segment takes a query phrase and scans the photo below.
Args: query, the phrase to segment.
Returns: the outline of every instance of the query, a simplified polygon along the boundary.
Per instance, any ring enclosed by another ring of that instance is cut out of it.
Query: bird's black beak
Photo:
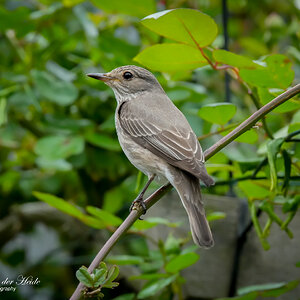
[[[105,73],[89,73],[86,75],[92,78],[106,82],[110,80],[113,80],[114,78],[110,76],[109,76]]]

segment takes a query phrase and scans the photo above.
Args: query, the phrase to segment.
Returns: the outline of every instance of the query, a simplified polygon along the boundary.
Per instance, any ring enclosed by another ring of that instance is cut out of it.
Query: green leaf
[[[35,197],[44,202],[47,203],[52,206],[67,214],[80,219],[80,218],[85,217],[85,214],[79,209],[73,205],[62,199],[53,195],[36,191],[34,191],[33,194]]]
[[[93,206],[87,206],[86,211],[87,209],[87,212],[94,216],[98,218],[105,224],[108,226],[118,226],[122,223],[122,219],[106,211]]]
[[[276,158],[278,151],[279,153],[280,148],[284,141],[283,137],[278,139],[272,140],[267,144],[267,154],[270,170],[271,185],[270,188],[271,191],[275,191],[277,188],[277,177],[276,162]]]
[[[206,215],[208,221],[211,222],[211,221],[220,220],[226,218],[226,214],[222,212],[213,212],[208,214],[207,213],[207,217]]]
[[[105,282],[107,274],[107,270],[102,268],[100,269],[96,268],[93,273],[93,286],[96,288],[103,284]]]
[[[236,111],[236,106],[232,104],[228,103],[212,103],[214,104],[209,104],[202,106],[200,110],[198,111],[198,115],[203,119],[211,123],[223,125],[225,124],[235,115]]]
[[[144,274],[132,276],[128,279],[133,280],[152,280],[150,281],[156,280],[161,278],[165,278],[170,276],[169,275],[165,273],[153,273],[147,274],[149,273],[145,274]]]
[[[86,267],[84,266],[80,267],[76,272],[76,276],[79,281],[83,284],[88,287],[93,287],[94,281],[91,275],[88,271]]]
[[[34,30],[34,23],[30,20],[29,15],[31,11],[32,10],[27,7],[23,6],[20,6],[16,9],[9,10],[5,8],[5,4],[0,7],[0,24],[1,32],[4,32],[10,29],[13,29],[16,33],[17,37],[23,36],[24,35],[29,32]]]
[[[91,20],[88,18],[86,9],[85,8],[83,5],[78,5],[73,8],[74,13],[78,19],[78,20],[81,24],[87,37],[91,38],[92,39],[96,39],[98,36],[98,31],[97,29]]]
[[[134,60],[147,67],[153,70],[165,72],[172,72],[177,71],[190,70],[207,65],[206,60],[198,50],[188,45],[178,44],[167,43],[163,44],[159,44],[146,48],[135,57]]]
[[[93,0],[94,5],[105,11],[109,13],[118,14],[125,14],[133,16],[142,17],[155,11],[156,9],[156,5],[154,0],[142,0],[144,1],[136,0],[128,0],[124,1],[114,0]]]
[[[36,160],[36,164],[42,169],[44,169],[50,171],[68,171],[72,170],[72,164],[68,162],[64,159],[59,159],[55,160],[51,159],[48,159],[44,157],[38,157]]]
[[[257,291],[261,292],[260,295],[264,297],[276,297],[290,290],[295,288],[299,283],[298,279],[297,281],[293,281],[286,283],[287,282],[275,283],[271,283],[259,285],[250,286],[242,288],[239,289],[237,293],[239,295],[245,295],[249,293]]]
[[[270,192],[268,188],[261,185],[260,184],[259,182],[248,180],[240,182],[239,181],[238,185],[248,198],[253,199],[263,199],[269,196]]]
[[[34,20],[53,15],[55,13],[63,7],[62,3],[56,2],[49,6],[43,6],[43,8],[32,12],[30,15],[30,19]]]
[[[33,80],[37,89],[41,96],[46,98],[48,100],[62,106],[66,106],[71,104],[77,99],[78,95],[78,91],[76,87],[70,82],[55,79],[52,75],[44,71],[32,70],[32,74]]]
[[[105,224],[99,220],[90,216],[84,214],[80,209],[64,200],[51,194],[43,193],[36,191],[32,194],[40,200],[47,203],[53,207],[54,207],[61,211],[78,219],[87,225],[92,227],[95,228],[100,229],[105,228]]]
[[[198,47],[204,47],[209,45],[213,42],[217,35],[217,26],[214,20],[209,16],[197,10],[181,8],[178,9],[161,11],[146,17],[142,20],[142,24],[149,29],[172,40]]]
[[[259,87],[280,88],[284,89],[290,86],[293,80],[294,76],[294,72],[291,67],[292,67],[291,61],[285,56],[277,54],[278,55],[271,55],[265,58],[263,62],[266,62],[266,67],[259,69],[241,69],[239,74],[242,79],[248,83],[255,86]]]
[[[213,51],[213,58],[214,58],[216,62],[228,65],[239,68],[254,69],[261,69],[262,67],[258,64],[254,62],[250,59],[247,57],[242,56],[228,51],[226,50],[218,49]]]
[[[218,298],[214,300],[253,300],[257,299],[258,295],[258,292],[253,292],[245,295],[233,297],[227,298]]]
[[[4,125],[5,123],[6,125],[7,119],[7,103],[6,98],[2,97],[1,99],[0,97],[0,127]]]
[[[94,132],[87,132],[84,136],[87,142],[91,143],[91,144],[101,148],[113,151],[121,151],[121,148],[119,143],[118,140],[114,139],[109,136],[102,134],[101,134]]]
[[[142,220],[138,220],[134,223],[133,227],[138,230],[146,230],[154,227],[160,224],[161,225],[165,225],[169,227],[178,227],[179,224],[177,223],[173,223],[167,220],[167,219],[156,217],[151,217],[153,218],[149,218]]]
[[[112,266],[108,273],[107,278],[107,282],[111,282],[115,280],[119,274],[119,268],[115,265],[113,266]]]
[[[132,264],[132,265],[136,264],[140,264],[144,262],[144,260],[143,258],[139,256],[127,255],[114,255],[116,256],[111,256],[106,260],[109,262],[113,264],[122,265],[128,265]]]
[[[47,136],[39,139],[35,145],[34,150],[37,155],[44,157],[50,160],[64,159],[73,155],[80,154],[84,149],[84,141],[82,137],[78,136],[65,136],[56,135],[52,136]]]
[[[170,261],[166,264],[165,268],[167,272],[174,273],[178,272],[179,271],[192,265],[198,261],[199,257],[199,255],[195,253],[191,252],[191,253],[182,254],[175,257]]]
[[[140,299],[144,299],[148,297],[153,296],[163,289],[174,281],[175,281],[178,275],[176,274],[175,274],[171,276],[170,277],[157,280],[158,281],[151,282],[144,287],[138,294],[137,298]]]
[[[130,293],[128,294],[124,294],[115,298],[111,299],[114,300],[133,300],[135,299],[135,295],[134,293]]]
[[[291,198],[284,202],[282,209],[284,213],[291,212],[296,212],[300,204],[300,195],[297,195],[293,198]]]

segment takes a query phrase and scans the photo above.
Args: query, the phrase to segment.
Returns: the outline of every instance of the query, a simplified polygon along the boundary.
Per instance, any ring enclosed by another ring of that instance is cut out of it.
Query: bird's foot
[[[147,209],[144,200],[143,202],[143,197],[141,195],[135,199],[132,203],[129,210],[131,212],[133,210],[139,210],[141,206],[143,210],[143,211],[142,215],[146,214]],[[141,217],[138,219],[142,220]]]

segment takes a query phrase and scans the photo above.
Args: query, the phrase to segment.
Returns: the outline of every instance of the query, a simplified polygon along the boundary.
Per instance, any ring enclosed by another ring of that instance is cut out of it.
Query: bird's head
[[[137,95],[148,91],[153,92],[158,89],[162,90],[161,86],[153,74],[147,70],[143,68],[137,66],[131,65],[119,67],[107,73],[90,73],[86,75],[98,80],[102,81],[113,89],[118,101],[121,101],[126,98],[127,99],[133,98]]]

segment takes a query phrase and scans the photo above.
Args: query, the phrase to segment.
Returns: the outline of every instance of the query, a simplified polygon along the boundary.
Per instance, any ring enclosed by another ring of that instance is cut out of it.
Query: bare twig
[[[248,130],[259,120],[274,109],[300,92],[300,83],[292,88],[286,91],[261,108],[253,114],[232,131],[204,152],[206,159],[210,158],[239,136]],[[143,209],[138,210],[132,210],[128,216],[120,226],[113,234],[98,253],[87,270],[91,273],[107,255],[120,238],[142,214]],[[158,201],[164,195],[171,189],[171,184],[166,185],[161,187],[145,200],[146,208],[148,209]],[[80,282],[70,299],[71,300],[77,300],[81,297],[81,292],[84,286]]]

